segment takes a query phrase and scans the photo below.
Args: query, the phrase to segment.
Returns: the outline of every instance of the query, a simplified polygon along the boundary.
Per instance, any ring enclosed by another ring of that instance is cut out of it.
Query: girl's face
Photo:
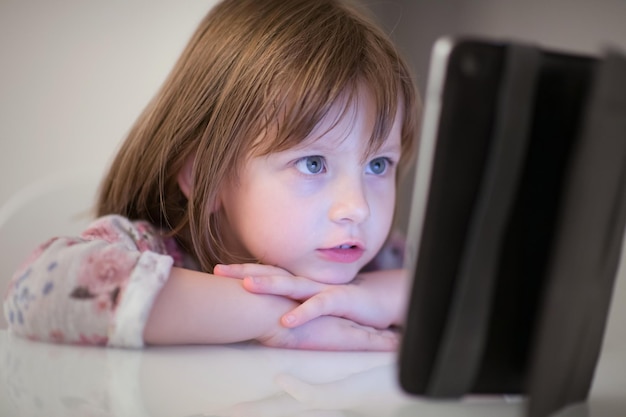
[[[395,204],[396,182],[396,168],[401,152],[401,114],[397,114],[391,133],[380,149],[366,157],[367,145],[374,123],[374,103],[367,89],[361,88],[358,97],[342,116],[343,107],[338,105],[334,107],[304,142],[294,148],[264,156],[252,157],[245,163],[238,181],[223,191],[221,203],[226,217],[225,238],[232,251],[257,259],[262,263],[281,267],[293,274],[324,283],[345,283],[351,281],[361,268],[371,260],[381,248],[391,227]]]

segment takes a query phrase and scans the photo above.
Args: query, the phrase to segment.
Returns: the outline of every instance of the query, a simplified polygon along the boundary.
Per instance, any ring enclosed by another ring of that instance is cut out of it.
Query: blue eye
[[[387,170],[390,163],[389,158],[382,157],[378,157],[380,158],[376,158],[369,162],[367,169],[370,173],[377,175],[383,175]]]
[[[296,161],[296,168],[301,172],[305,174],[318,174],[324,170],[325,166],[325,159],[321,156],[307,156]]]

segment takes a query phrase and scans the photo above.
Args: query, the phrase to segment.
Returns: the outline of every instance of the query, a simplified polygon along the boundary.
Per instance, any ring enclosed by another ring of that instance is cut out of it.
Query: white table
[[[524,413],[524,400],[496,397],[474,398],[461,401],[431,401],[407,396],[399,388],[396,380],[395,353],[319,352],[274,349],[253,345],[171,347],[131,350],[46,344],[18,338],[0,329],[0,416],[15,417],[124,416],[211,417],[215,416],[268,417],[292,416],[305,417],[431,417],[522,417]],[[604,353],[596,375],[601,383],[595,383],[590,403],[558,415],[565,417],[618,417],[626,415],[626,355]]]

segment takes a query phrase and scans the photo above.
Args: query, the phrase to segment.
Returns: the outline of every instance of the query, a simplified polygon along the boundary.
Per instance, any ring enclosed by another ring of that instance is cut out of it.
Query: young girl
[[[406,278],[401,269],[361,272],[375,264],[391,229],[399,168],[406,167],[414,153],[418,99],[406,65],[385,35],[353,7],[336,0],[226,0],[215,6],[200,24],[166,82],[133,127],[102,182],[97,206],[97,219],[78,237],[57,237],[40,246],[14,277],[5,300],[5,311],[12,333],[38,340],[134,347],[150,344],[226,343],[255,340],[265,345],[297,348],[387,350],[396,348],[397,334],[391,328],[400,323]]]

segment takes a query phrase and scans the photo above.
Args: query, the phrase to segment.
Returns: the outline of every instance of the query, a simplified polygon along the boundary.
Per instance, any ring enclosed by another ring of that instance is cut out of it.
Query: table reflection
[[[397,386],[394,353],[346,352],[319,352],[273,349],[251,344],[220,346],[174,347],[131,350],[44,344],[21,339],[0,331],[0,416],[87,416],[106,417],[111,416],[224,417],[228,416],[245,417],[386,417],[462,417],[524,417],[524,404],[520,399],[476,398],[459,401],[432,401],[406,396]],[[559,417],[586,417],[588,411],[579,407]]]

